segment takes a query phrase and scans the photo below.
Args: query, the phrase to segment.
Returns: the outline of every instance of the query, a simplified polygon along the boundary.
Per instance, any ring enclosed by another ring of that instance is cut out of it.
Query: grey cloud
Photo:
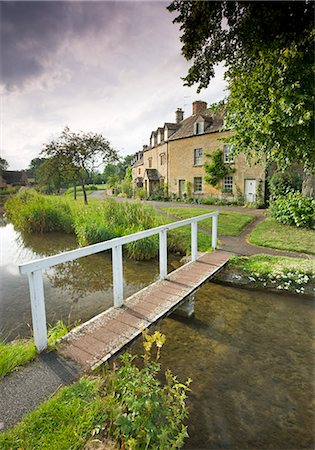
[[[51,2],[24,1],[20,2],[0,2],[1,14],[1,75],[2,83],[8,87],[21,86],[25,81],[40,76],[45,70],[45,63],[54,52],[71,37],[79,39],[84,33],[104,31],[110,26],[116,14],[121,12],[123,5],[115,2],[65,2],[55,1]],[[124,7],[126,15],[126,3]]]

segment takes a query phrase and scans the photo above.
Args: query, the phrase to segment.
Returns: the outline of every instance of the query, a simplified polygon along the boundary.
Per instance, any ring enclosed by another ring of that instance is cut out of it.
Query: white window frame
[[[200,122],[196,122],[195,125],[195,133],[193,134],[199,135],[204,133],[204,122],[202,121]]]
[[[195,149],[194,150],[194,166],[201,166],[203,163],[203,149],[201,148],[197,148]]]
[[[225,192],[229,192],[233,193],[233,189],[234,179],[233,175],[229,175],[225,177],[224,176],[223,183],[223,189]]]
[[[230,157],[229,154],[231,153],[232,149],[230,145],[229,144],[225,144],[223,148],[223,155],[224,163],[232,163],[234,162],[234,158]]]
[[[202,183],[202,177],[194,177],[193,181],[194,193],[201,193],[202,191],[203,184]],[[200,179],[200,189],[198,190],[196,190],[196,180],[198,180],[198,184]]]

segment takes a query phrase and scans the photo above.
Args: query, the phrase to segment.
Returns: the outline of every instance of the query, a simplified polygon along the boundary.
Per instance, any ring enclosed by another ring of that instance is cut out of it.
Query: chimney
[[[177,111],[175,112],[176,118],[176,122],[177,124],[181,122],[182,121],[184,117],[184,113],[182,109],[181,108],[177,108]]]
[[[201,113],[207,109],[207,103],[203,101],[198,100],[198,101],[193,102],[192,107],[192,114],[195,115]]]

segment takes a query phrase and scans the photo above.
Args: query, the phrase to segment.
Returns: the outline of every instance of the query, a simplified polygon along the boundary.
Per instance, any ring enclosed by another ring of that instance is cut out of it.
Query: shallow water
[[[312,334],[315,323],[313,299],[289,295],[281,295],[243,290],[207,283],[196,293],[195,318],[189,320],[170,318],[164,320],[156,327],[168,337],[161,358],[163,369],[169,368],[183,381],[189,377],[193,379],[189,396],[189,435],[185,449],[275,450],[314,449],[314,360],[312,352]],[[131,351],[141,352],[141,345],[138,341]]]
[[[280,295],[259,291],[249,291],[207,283],[196,293],[195,318],[187,320],[170,317],[161,322],[155,327],[167,335],[167,340],[162,353],[162,365],[164,369],[169,368],[183,380],[189,377],[193,379],[188,401],[190,437],[184,449],[205,450],[297,450],[314,448],[314,360],[312,350],[312,334],[315,323],[313,299],[291,295]],[[27,277],[18,274],[19,263],[78,247],[73,236],[54,233],[41,235],[21,236],[10,224],[0,228],[1,256],[0,337],[12,339],[18,335],[30,336],[31,313]],[[50,324],[60,319],[67,322],[85,321],[112,305],[112,284],[110,255],[104,253],[84,258],[49,270],[44,277],[47,319]],[[138,262],[124,260],[125,296],[129,295],[155,280],[158,275],[158,261]],[[133,352],[141,352],[141,342],[136,342],[132,347]],[[173,266],[178,265],[178,260],[170,258]]]
[[[78,247],[74,236],[57,233],[26,235],[16,232],[11,223],[0,228],[1,259],[0,286],[0,339],[11,340],[18,336],[24,337],[31,335],[31,314],[28,281],[27,275],[19,275],[18,265],[22,263]],[[61,319],[68,325],[85,321],[113,305],[111,253],[102,253],[82,258],[72,262],[56,266],[44,272],[44,282],[47,322],[52,325]],[[135,262],[126,258],[123,265],[124,269],[124,294],[126,298],[154,281],[158,276],[158,261],[149,261]],[[169,255],[169,270],[178,265],[178,257]]]

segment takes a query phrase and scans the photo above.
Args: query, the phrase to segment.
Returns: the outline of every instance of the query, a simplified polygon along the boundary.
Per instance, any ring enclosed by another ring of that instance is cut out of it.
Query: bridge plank
[[[147,328],[163,317],[169,314],[186,298],[194,292],[207,280],[214,276],[228,261],[233,254],[218,250],[212,253],[205,253],[195,261],[186,264],[168,275],[165,280],[160,280],[141,290],[124,301],[124,306],[119,308],[110,308],[97,316],[68,333],[61,341],[58,350],[62,355],[75,361],[85,370],[94,369],[120,351]]]

